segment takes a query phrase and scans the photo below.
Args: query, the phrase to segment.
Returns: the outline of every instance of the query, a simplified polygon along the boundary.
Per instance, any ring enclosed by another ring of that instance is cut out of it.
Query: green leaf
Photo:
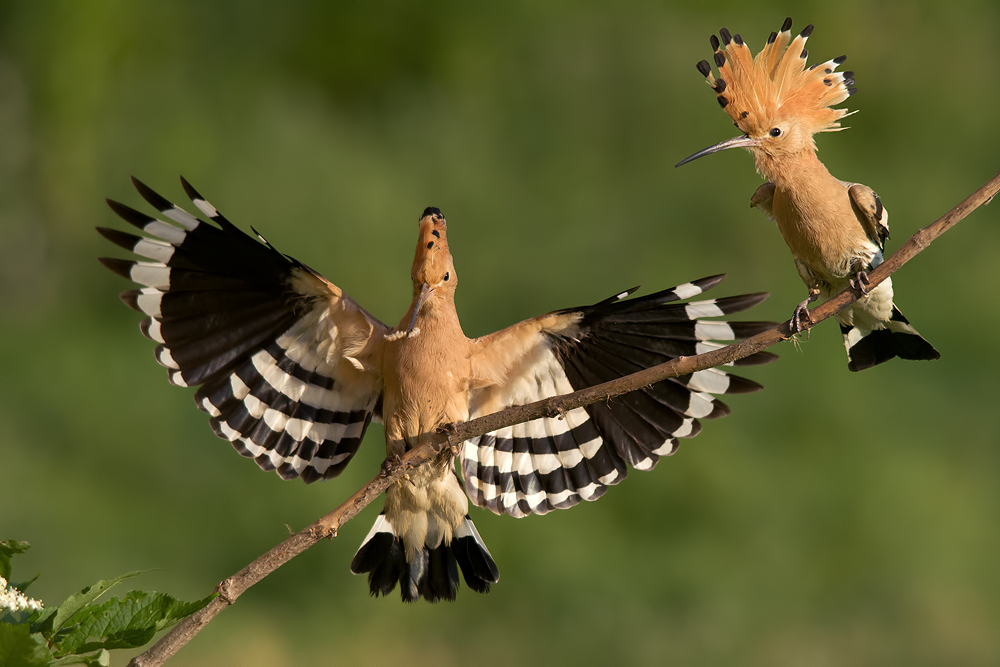
[[[142,570],[125,574],[113,579],[100,581],[67,598],[59,607],[51,626],[53,631],[57,631],[72,617],[82,609],[93,602],[120,582],[143,573],[149,570]]]
[[[9,582],[9,585],[22,593],[26,593],[28,587],[33,583],[40,577],[40,573],[29,580],[23,582],[15,583]]]
[[[0,541],[0,576],[9,581],[11,574],[10,558],[14,555],[26,552],[31,547],[28,542],[13,540],[8,540],[4,541]]]
[[[4,623],[0,623],[0,664],[4,667],[42,667],[48,665],[52,656],[41,635],[31,633],[27,625],[11,625]]]
[[[83,664],[89,667],[110,667],[110,653],[106,650],[102,649],[99,653],[86,655],[69,655],[54,660],[48,663],[49,667],[61,667],[65,665],[70,665]]]
[[[89,606],[79,612],[67,634],[59,643],[59,653],[84,653],[99,649],[135,648],[148,643],[157,632],[172,626],[181,619],[204,607],[214,597],[214,593],[203,600],[187,603],[165,594],[145,591],[130,591],[122,599],[114,598],[100,605]]]
[[[36,632],[41,633],[48,640],[52,633],[51,622],[55,615],[58,609],[54,607],[50,608],[47,607],[35,612],[27,618],[31,625],[31,632]]]

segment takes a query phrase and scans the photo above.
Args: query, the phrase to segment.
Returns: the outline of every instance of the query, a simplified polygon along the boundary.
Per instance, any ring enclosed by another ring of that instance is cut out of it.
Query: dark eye
[[[446,272],[444,276],[444,281],[448,281],[450,277],[450,272]]]
[[[770,130],[769,133],[771,137],[776,137],[780,136],[782,132],[780,128],[775,127]]]

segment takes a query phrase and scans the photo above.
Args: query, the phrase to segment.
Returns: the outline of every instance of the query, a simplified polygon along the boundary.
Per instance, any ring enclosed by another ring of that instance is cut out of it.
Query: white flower
[[[0,576],[0,611],[5,610],[15,612],[24,610],[37,611],[43,608],[43,602],[27,597],[15,588],[9,587],[6,579]]]

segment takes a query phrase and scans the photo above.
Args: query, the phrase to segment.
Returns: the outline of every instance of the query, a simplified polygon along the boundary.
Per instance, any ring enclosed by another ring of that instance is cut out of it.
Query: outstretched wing
[[[517,517],[571,507],[582,500],[594,500],[627,476],[627,464],[639,470],[651,470],[661,457],[675,453],[679,438],[694,437],[701,429],[699,420],[726,416],[730,409],[713,394],[753,392],[762,388],[759,384],[716,368],[660,382],[646,389],[569,411],[561,418],[544,418],[502,429],[463,443],[461,467],[468,495],[475,504]],[[725,278],[720,274],[640,298],[624,300],[634,289],[592,306],[557,311],[473,341],[471,417],[483,416],[501,409],[583,389],[682,356],[696,355],[722,346],[714,341],[730,341],[750,336],[773,325],[766,322],[728,322],[703,319],[742,311],[765,300],[767,294],[754,294],[676,304],[710,289]],[[740,366],[767,363],[776,357],[764,351],[737,362]]]
[[[133,177],[133,183],[144,199],[177,225],[158,220],[110,199],[109,206],[123,219],[156,239],[98,227],[106,239],[151,261],[102,258],[101,262],[113,271],[146,287],[121,293],[123,302],[148,316],[141,324],[142,333],[158,343],[156,360],[168,369],[170,383],[181,386],[202,385],[194,396],[198,407],[211,415],[211,425],[217,435],[230,441],[241,455],[254,458],[263,470],[276,470],[283,479],[301,478],[307,482],[339,475],[356,452],[382,394],[377,359],[386,327],[337,288],[306,266],[237,229],[182,178],[184,188],[194,204],[214,225],[199,219],[174,205]]]

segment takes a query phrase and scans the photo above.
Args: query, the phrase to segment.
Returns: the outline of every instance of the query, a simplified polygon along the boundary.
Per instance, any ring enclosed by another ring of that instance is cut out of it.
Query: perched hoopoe
[[[677,166],[725,149],[741,147],[751,151],[757,171],[768,180],[751,197],[751,207],[758,207],[777,225],[793,255],[798,273],[809,289],[808,298],[798,305],[791,320],[796,331],[809,321],[807,306],[821,296],[827,298],[851,285],[864,296],[838,315],[852,371],[863,370],[898,356],[904,359],[937,359],[941,355],[917,333],[893,303],[892,281],[887,279],[869,291],[866,272],[883,262],[884,241],[889,237],[888,214],[875,192],[868,186],[837,180],[817,158],[813,134],[841,129],[839,121],[849,113],[844,109],[832,109],[855,92],[853,72],[840,73],[833,71],[847,59],[844,55],[806,69],[806,41],[814,27],[810,25],[792,39],[790,17],[777,32],[772,32],[761,52],[754,58],[741,37],[724,29],[710,39],[719,76],[715,79],[706,60],[696,66],[716,92],[719,103],[744,134],[705,149],[681,161]]]
[[[215,224],[202,221],[132,179],[142,197],[176,225],[152,218],[115,201],[107,202],[120,217],[157,239],[98,228],[110,242],[154,261],[100,260],[111,270],[147,287],[121,293],[125,304],[148,315],[140,330],[159,344],[155,354],[176,386],[202,385],[194,397],[199,408],[210,414],[213,430],[265,470],[309,482],[336,476],[350,463],[372,418],[383,421],[389,457],[419,445],[444,425],[593,385],[683,355],[693,355],[760,331],[770,323],[705,320],[747,309],[767,297],[761,293],[677,304],[718,284],[724,276],[714,276],[629,301],[632,289],[591,306],[556,311],[474,340],[464,336],[454,304],[457,275],[448,246],[445,219],[436,207],[422,213],[412,271],[413,303],[396,328],[386,326],[312,269],[240,231],[182,179],[183,187],[197,209]],[[384,509],[351,563],[354,573],[368,572],[371,594],[388,595],[399,581],[404,601],[455,599],[459,566],[470,589],[485,593],[498,578],[498,569],[468,515],[466,492],[475,504],[518,517],[594,500],[627,475],[627,466],[646,471],[700,430],[699,419],[722,417],[730,410],[712,394],[754,392],[760,384],[713,368],[565,414],[514,426],[459,444],[464,490],[449,455],[416,470],[387,490]],[[760,353],[737,363],[750,365],[774,360],[771,353]]]

